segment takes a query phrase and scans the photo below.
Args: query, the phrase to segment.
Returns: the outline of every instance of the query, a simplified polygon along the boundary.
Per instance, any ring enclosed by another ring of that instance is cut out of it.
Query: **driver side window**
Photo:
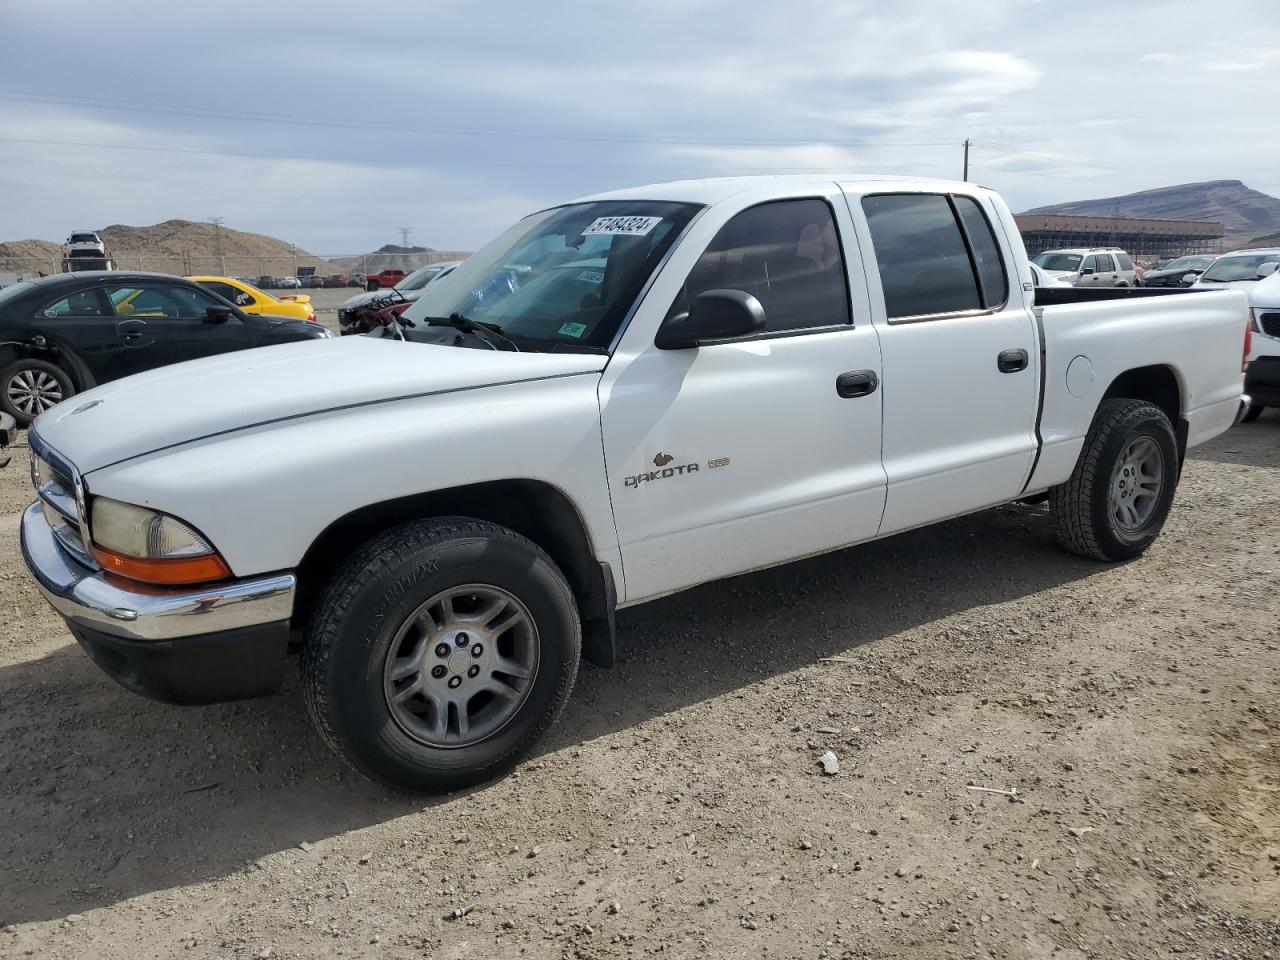
[[[697,295],[712,289],[737,289],[752,295],[763,305],[769,333],[852,323],[844,260],[832,211],[824,200],[812,198],[766,202],[738,213],[721,228],[692,269],[664,322],[687,311]]]
[[[207,314],[208,307],[218,305],[212,298],[195,289],[158,284],[154,285],[124,285],[108,289],[108,295],[117,317],[140,319],[165,319],[188,320],[203,319]]]

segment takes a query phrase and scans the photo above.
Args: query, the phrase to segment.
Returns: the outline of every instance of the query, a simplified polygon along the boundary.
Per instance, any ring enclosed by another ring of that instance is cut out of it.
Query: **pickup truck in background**
[[[1267,407],[1280,408],[1280,274],[1273,269],[1271,273],[1253,285],[1247,292],[1250,301],[1253,326],[1252,346],[1245,381],[1245,390],[1251,399],[1251,405],[1242,417],[1242,422],[1251,422],[1257,419]]]
[[[30,433],[38,502],[24,514],[20,535],[29,571],[89,655],[126,687],[163,700],[196,703],[266,694],[279,687],[289,651],[299,651],[306,704],[325,741],[370,778],[404,790],[450,791],[508,770],[547,731],[568,699],[582,657],[606,666],[614,661],[614,611],[706,582],[853,545],[1007,502],[1048,500],[1063,547],[1098,562],[1134,559],[1155,540],[1170,510],[1186,450],[1227,430],[1240,415],[1248,314],[1242,293],[1036,288],[1013,217],[998,194],[971,184],[913,179],[804,176],[710,180],[649,186],[592,197],[532,214],[429,288],[406,313],[406,339],[359,337],[278,347],[187,363],[102,386],[40,416]]]
[[[392,287],[404,280],[407,275],[405,271],[400,269],[385,269],[377,273],[367,274],[365,278],[366,290],[372,291],[385,287]]]

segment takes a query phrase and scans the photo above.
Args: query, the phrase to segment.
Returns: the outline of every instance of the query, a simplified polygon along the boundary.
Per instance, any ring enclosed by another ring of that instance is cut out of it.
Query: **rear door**
[[[880,355],[860,272],[851,277],[845,264],[858,261],[851,221],[835,183],[812,195],[755,202],[736,199],[706,213],[682,240],[605,371],[599,390],[608,480],[624,565],[627,600],[632,601],[867,539],[875,535],[884,503],[885,480],[880,461],[881,399],[879,388]],[[767,333],[686,349],[661,350],[654,345],[655,330],[679,317],[698,294],[711,289],[738,289],[758,298],[766,313]]]
[[[893,532],[1013,499],[1020,493],[1029,474],[1037,444],[1034,430],[1039,394],[1039,350],[1034,316],[1023,301],[1015,273],[1007,268],[993,227],[998,215],[989,198],[928,193],[889,193],[850,198],[861,228],[868,236],[862,252],[872,290],[872,308],[883,357],[884,463],[889,488],[881,533]]]
[[[122,360],[125,372],[131,374],[174,363],[249,347],[248,333],[239,317],[222,320],[210,319],[207,313],[210,306],[226,306],[196,287],[161,282],[136,281],[106,285],[106,294],[114,309],[117,338],[124,349]]]
[[[26,341],[40,336],[59,353],[78,357],[96,382],[106,382],[120,376],[125,372],[111,308],[99,287],[89,286],[40,305],[30,323],[30,335],[21,337]]]
[[[1095,276],[1095,286],[1104,287],[1114,287],[1119,281],[1118,274],[1114,258],[1111,254],[1097,254],[1097,266]]]

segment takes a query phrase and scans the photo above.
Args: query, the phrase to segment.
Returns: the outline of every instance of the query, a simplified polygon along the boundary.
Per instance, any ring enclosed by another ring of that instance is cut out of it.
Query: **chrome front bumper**
[[[77,562],[59,545],[37,502],[24,511],[21,527],[21,544],[25,562],[45,598],[69,623],[130,640],[153,641],[171,640],[286,621],[291,617],[297,578],[287,573],[177,590],[150,588],[95,571]]]

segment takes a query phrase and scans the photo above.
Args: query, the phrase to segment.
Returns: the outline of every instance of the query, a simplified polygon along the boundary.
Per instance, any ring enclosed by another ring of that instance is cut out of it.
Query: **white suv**
[[[89,256],[102,257],[106,256],[105,244],[96,232],[84,230],[71,232],[66,242],[66,251],[68,256],[73,257]]]
[[[1133,263],[1125,251],[1114,247],[1104,248],[1073,248],[1045,251],[1034,258],[1033,262],[1049,275],[1074,286],[1083,287],[1136,287],[1136,274]]]

